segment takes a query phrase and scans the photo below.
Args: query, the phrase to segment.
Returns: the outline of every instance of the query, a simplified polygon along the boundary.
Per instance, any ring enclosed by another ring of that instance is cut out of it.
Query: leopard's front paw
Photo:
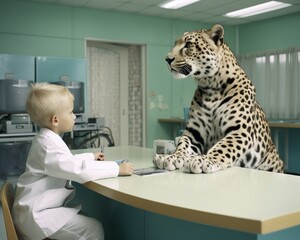
[[[165,155],[161,154],[155,154],[154,159],[153,157],[153,162],[155,166],[161,169],[171,170],[175,170],[176,168],[175,163],[176,157],[173,155],[168,155],[170,154]]]
[[[191,172],[190,165],[191,159],[187,158],[189,159],[185,159],[183,165],[181,169],[185,172]]]
[[[190,168],[192,173],[197,173],[195,174],[202,173],[203,160],[199,157],[198,157],[194,159],[193,159],[190,164]]]
[[[153,164],[158,168],[162,169],[163,167],[163,163],[164,159],[162,154],[155,154],[153,158]]]
[[[186,172],[198,173],[202,173],[203,161],[202,156],[190,156],[189,158],[185,159],[182,170]]]
[[[220,161],[212,160],[210,160],[206,158],[203,163],[203,168],[202,166],[203,172],[208,173],[213,173],[224,169],[225,167]]]

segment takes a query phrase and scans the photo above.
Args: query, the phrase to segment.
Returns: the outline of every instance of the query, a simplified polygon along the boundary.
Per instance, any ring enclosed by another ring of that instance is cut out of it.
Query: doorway
[[[88,106],[87,111],[90,117],[104,117],[105,121],[105,126],[110,128],[112,132],[116,146],[123,146],[127,145],[138,146],[145,146],[145,107],[143,107],[145,103],[145,76],[144,72],[145,52],[145,47],[141,45],[135,45],[115,43],[110,43],[97,40],[86,40],[86,56],[88,64],[87,70],[88,74],[88,79],[87,84],[89,95],[87,96]]]

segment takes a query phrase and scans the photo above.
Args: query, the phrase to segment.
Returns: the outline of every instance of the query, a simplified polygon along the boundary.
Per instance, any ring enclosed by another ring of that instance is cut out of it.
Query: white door
[[[128,52],[127,48],[118,46],[111,44],[107,44],[97,41],[87,41],[87,45],[88,75],[88,82],[89,96],[87,96],[88,104],[88,113],[89,117],[105,117],[105,126],[110,128],[114,137],[115,145],[128,145]]]

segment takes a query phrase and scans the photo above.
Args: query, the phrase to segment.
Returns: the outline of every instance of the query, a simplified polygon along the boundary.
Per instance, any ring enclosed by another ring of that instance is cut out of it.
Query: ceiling
[[[65,5],[83,8],[89,8],[130,13],[135,14],[159,17],[193,21],[216,24],[217,23],[229,25],[237,25],[271,18],[293,13],[298,12],[300,15],[300,0],[281,0],[282,2],[291,3],[293,6],[267,13],[241,19],[234,19],[223,16],[225,13],[262,3],[269,1],[270,0],[201,0],[201,1],[177,10],[169,10],[160,8],[158,5],[166,0],[24,0],[27,1],[32,1]]]

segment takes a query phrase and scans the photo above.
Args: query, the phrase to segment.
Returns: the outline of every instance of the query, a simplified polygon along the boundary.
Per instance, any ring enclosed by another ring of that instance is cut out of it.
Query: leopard
[[[181,79],[192,77],[196,82],[196,89],[189,108],[189,116],[185,127],[174,152],[170,154],[155,154],[153,158],[153,164],[158,168],[172,171],[178,169],[188,173],[214,173],[234,166],[280,173],[284,173],[284,162],[280,159],[278,151],[273,143],[270,128],[265,113],[256,98],[256,90],[253,83],[239,64],[236,57],[224,39],[224,29],[222,25],[216,24],[209,29],[202,29],[194,31],[186,32],[177,40],[165,59],[169,69],[174,78]]]

